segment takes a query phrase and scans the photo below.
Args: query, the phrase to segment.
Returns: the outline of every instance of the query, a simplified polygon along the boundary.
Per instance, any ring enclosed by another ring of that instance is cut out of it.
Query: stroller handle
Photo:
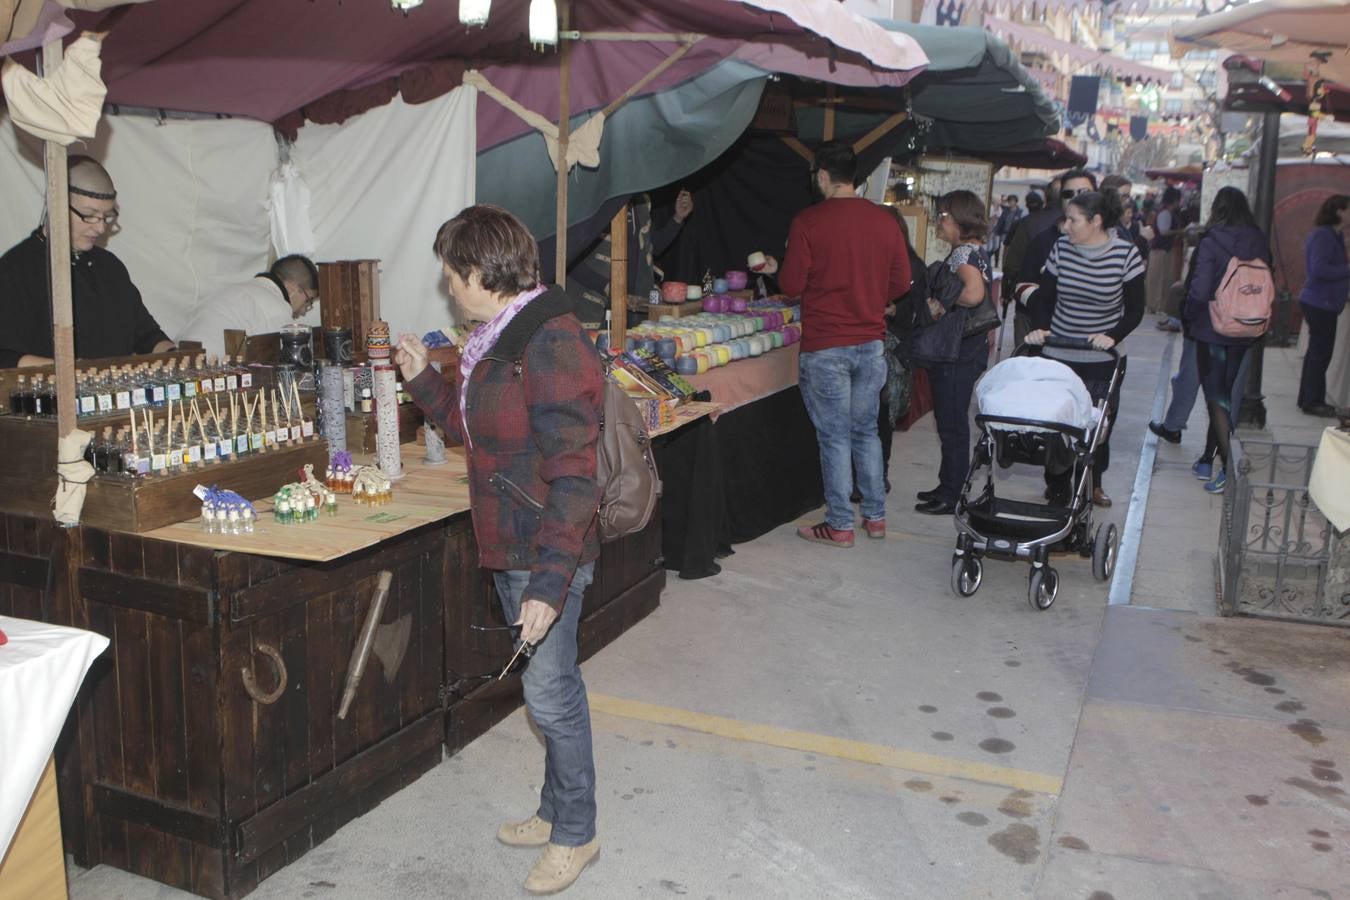
[[[1085,350],[1103,354],[1114,360],[1119,360],[1119,355],[1117,348],[1113,347],[1107,350],[1103,350],[1096,347],[1088,339],[1049,334],[1041,346],[1064,349]],[[1033,352],[1038,349],[1035,345],[1024,344],[1018,349],[1031,348]]]

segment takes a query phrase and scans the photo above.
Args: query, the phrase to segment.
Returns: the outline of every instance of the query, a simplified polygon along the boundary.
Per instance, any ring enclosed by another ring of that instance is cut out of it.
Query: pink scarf
[[[462,355],[460,369],[460,405],[466,444],[472,447],[465,408],[469,379],[475,367],[495,344],[504,330],[521,310],[530,302],[546,291],[546,285],[538,285],[534,289],[520,294],[491,320],[477,328],[467,342]]]

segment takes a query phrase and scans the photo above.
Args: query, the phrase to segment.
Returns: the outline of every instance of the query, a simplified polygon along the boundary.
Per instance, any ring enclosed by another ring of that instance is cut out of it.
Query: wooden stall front
[[[393,503],[363,507],[344,496],[338,517],[303,525],[278,526],[262,501],[258,529],[253,535],[210,535],[191,522],[137,535],[88,526],[61,530],[47,515],[0,513],[0,613],[76,625],[108,636],[113,644],[92,670],[57,749],[65,846],[81,866],[109,864],[203,896],[236,898],[438,763],[446,746],[452,754],[520,705],[519,679],[488,683],[464,677],[498,669],[510,655],[509,638],[499,632],[474,632],[469,625],[502,623],[488,573],[479,568],[468,508],[467,472],[461,449],[450,448],[446,465],[425,466],[422,447],[404,446],[407,477],[396,483]],[[583,657],[591,655],[657,606],[664,581],[659,514],[645,532],[605,546],[583,609],[579,640]],[[393,576],[371,655],[346,719],[338,715],[351,657],[382,571]]]

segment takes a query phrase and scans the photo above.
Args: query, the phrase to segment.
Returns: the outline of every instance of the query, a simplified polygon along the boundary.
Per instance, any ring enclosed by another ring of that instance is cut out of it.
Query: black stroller
[[[955,523],[958,535],[952,563],[951,587],[959,597],[973,596],[982,582],[984,558],[1030,562],[1029,602],[1034,609],[1042,611],[1051,607],[1058,593],[1058,572],[1049,564],[1051,552],[1075,552],[1092,559],[1093,573],[1099,581],[1107,581],[1113,573],[1118,540],[1115,524],[1093,527],[1093,455],[1108,434],[1110,425],[1107,401],[1097,402],[1091,423],[1069,423],[977,413],[975,421],[981,432],[973,453],[969,474],[956,506]],[[1036,465],[1068,487],[1047,490],[1047,503],[1000,499],[995,494],[994,465],[1005,469],[1015,464]],[[1085,340],[1049,336],[1046,346],[1103,353],[1115,362],[1109,397],[1118,389],[1123,369],[1117,351],[1098,351]],[[1013,357],[1038,355],[1041,348],[1024,345],[1015,350]],[[972,488],[983,477],[983,488],[975,497]]]

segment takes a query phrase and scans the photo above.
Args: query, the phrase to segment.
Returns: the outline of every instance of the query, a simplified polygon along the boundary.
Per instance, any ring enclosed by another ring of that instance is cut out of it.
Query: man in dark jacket
[[[116,188],[105,168],[91,158],[75,155],[69,159],[71,282],[75,351],[78,358],[91,359],[172,350],[175,346],[146,308],[124,264],[113,254],[98,244],[116,226],[118,212]],[[52,315],[48,279],[47,224],[43,225],[0,258],[0,295],[5,305],[5,326],[0,331],[0,368],[51,364],[54,353]]]

